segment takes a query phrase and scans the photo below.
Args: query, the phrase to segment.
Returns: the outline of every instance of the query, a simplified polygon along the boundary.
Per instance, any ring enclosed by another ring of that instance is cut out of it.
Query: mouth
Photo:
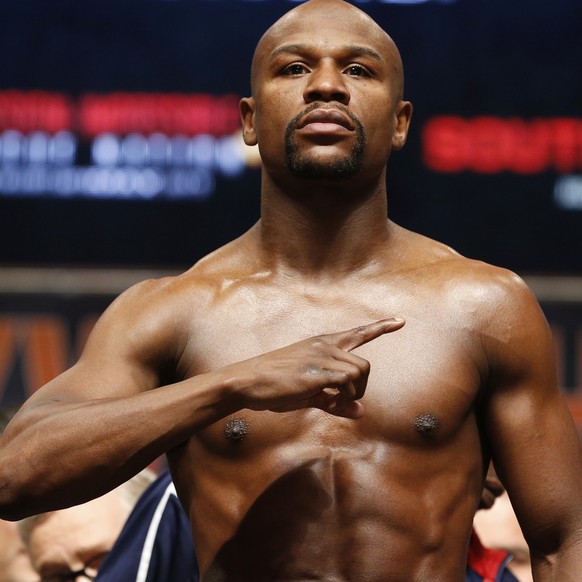
[[[322,133],[342,131],[354,131],[355,127],[351,119],[344,113],[338,109],[334,108],[330,109],[318,108],[311,111],[301,118],[297,126],[298,130],[306,130],[310,132]]]

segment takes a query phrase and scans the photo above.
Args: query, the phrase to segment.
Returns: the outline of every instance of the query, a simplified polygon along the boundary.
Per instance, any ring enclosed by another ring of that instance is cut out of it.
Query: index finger
[[[350,351],[383,335],[398,330],[404,326],[406,320],[396,317],[384,319],[365,325],[356,327],[346,331],[334,334],[330,334],[328,337],[336,346],[345,351]]]

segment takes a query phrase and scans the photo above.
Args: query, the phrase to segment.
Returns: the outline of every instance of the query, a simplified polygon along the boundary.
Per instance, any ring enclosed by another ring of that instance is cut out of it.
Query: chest
[[[377,441],[424,446],[433,446],[456,435],[470,413],[479,390],[482,375],[480,345],[471,325],[457,320],[450,306],[395,296],[380,297],[361,295],[327,301],[270,297],[238,297],[236,303],[223,302],[197,317],[182,362],[184,378],[211,370],[267,352],[315,335],[338,332],[385,317],[397,316],[406,318],[406,325],[400,330],[380,337],[353,351],[370,362],[370,373],[365,394],[361,401],[365,410],[364,418],[356,422],[326,415],[316,409],[282,414],[242,411],[208,428],[201,437],[217,451],[238,453],[249,448],[233,442],[232,433],[242,429],[244,441],[281,445],[290,440],[336,447],[353,446],[355,434],[364,447]]]

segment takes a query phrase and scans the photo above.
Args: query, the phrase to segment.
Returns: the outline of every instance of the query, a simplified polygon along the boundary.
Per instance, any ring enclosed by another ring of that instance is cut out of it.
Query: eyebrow
[[[383,61],[383,60],[379,53],[369,48],[358,45],[349,45],[342,48],[349,54],[357,57],[360,56],[368,56],[378,61]],[[296,43],[298,44],[289,44],[281,46],[274,50],[271,54],[271,58],[277,58],[280,54],[299,53],[303,52],[308,49],[308,45]]]

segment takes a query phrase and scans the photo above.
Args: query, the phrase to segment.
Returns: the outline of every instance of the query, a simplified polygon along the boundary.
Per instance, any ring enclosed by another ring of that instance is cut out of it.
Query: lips
[[[351,131],[354,131],[354,125],[349,117],[341,111],[337,109],[326,109],[318,108],[306,114],[299,122],[298,127],[300,129],[304,128],[309,125],[318,123],[327,124],[333,124],[341,126]]]

